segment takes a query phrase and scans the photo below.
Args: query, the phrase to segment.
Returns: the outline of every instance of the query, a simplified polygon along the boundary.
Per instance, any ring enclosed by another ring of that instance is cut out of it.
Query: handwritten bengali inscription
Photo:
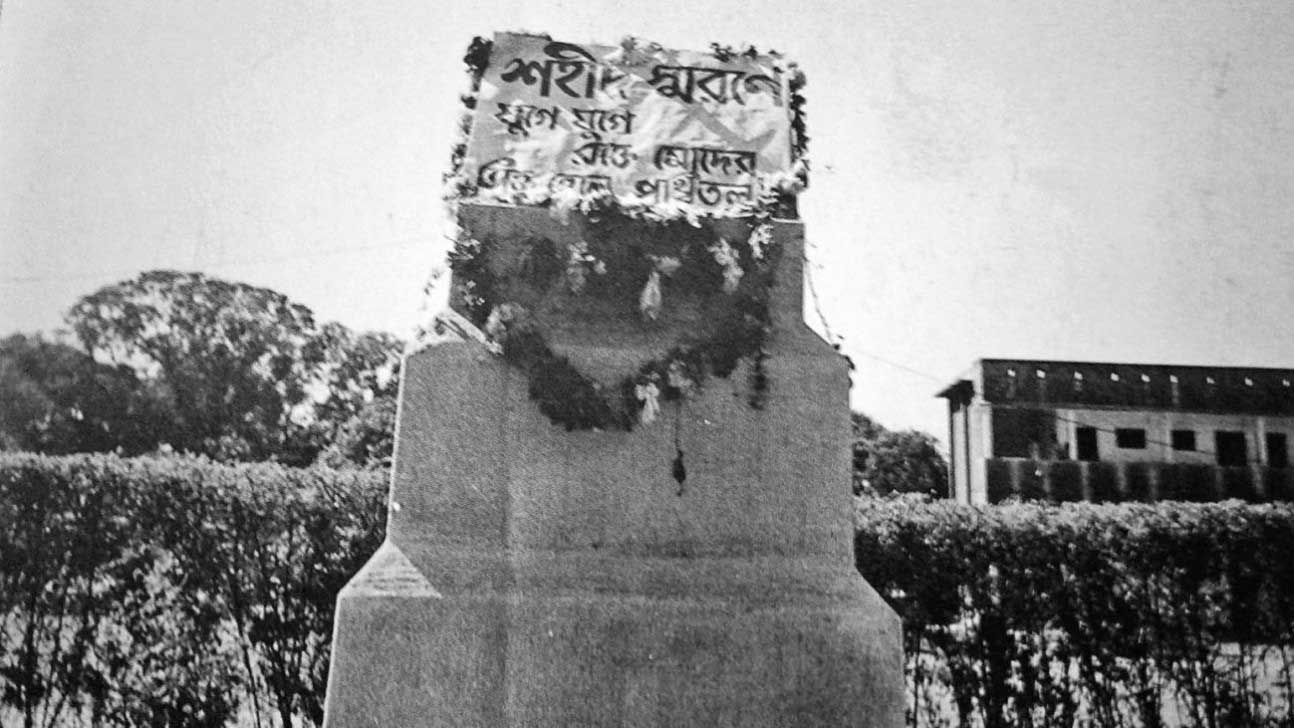
[[[781,85],[779,79],[761,74],[751,75],[738,70],[689,66],[676,66],[658,65],[653,68],[649,82],[663,96],[676,98],[685,103],[694,103],[698,98],[724,103],[733,102],[745,105],[744,93],[766,93],[771,95],[775,106],[782,106]]]
[[[546,108],[517,103],[511,104],[498,103],[498,111],[493,118],[505,126],[508,134],[529,137],[532,129],[542,130],[546,128],[551,131],[557,129],[557,121],[563,111],[558,107],[554,106]]]
[[[752,152],[736,151],[716,148],[690,147],[671,145],[661,145],[657,148],[653,161],[656,168],[664,171],[679,170],[694,175],[722,175],[726,176],[755,174],[756,168],[756,154]]]
[[[543,44],[541,57],[533,60],[523,56],[507,60],[500,77],[502,81],[509,83],[519,83],[536,88],[539,96],[546,98],[555,91],[573,98],[592,98],[597,90],[601,90],[622,77],[612,66],[602,64],[587,50],[574,44],[550,41]]]
[[[535,36],[499,33],[483,80],[464,169],[480,198],[514,202],[573,192],[582,196],[609,193],[629,202],[694,206],[709,214],[735,213],[758,199],[773,179],[790,172],[790,116],[782,71],[772,58],[737,57],[721,63],[708,53],[658,50],[628,53],[617,47],[572,44]]]

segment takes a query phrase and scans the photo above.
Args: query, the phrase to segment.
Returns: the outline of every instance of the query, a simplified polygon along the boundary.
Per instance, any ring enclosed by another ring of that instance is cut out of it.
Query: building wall
[[[986,463],[990,480],[987,498],[979,503],[997,503],[1009,498],[1028,500],[1113,502],[1173,500],[1198,502],[1237,499],[1255,502],[1294,501],[1294,468],[1271,468],[1258,465],[1227,467],[1205,464],[1154,462],[1114,462],[1046,461],[1023,458],[991,458]]]
[[[1099,409],[1061,408],[1056,410],[1055,426],[1057,442],[1068,449],[1068,459],[1077,459],[1076,438],[1078,426],[1095,427],[1100,462],[1172,462],[1216,465],[1215,431],[1238,431],[1244,433],[1247,459],[1250,463],[1265,465],[1273,461],[1266,449],[1266,434],[1283,433],[1286,437],[1286,462],[1290,461],[1288,447],[1294,442],[1294,417],[1211,413],[1130,411]],[[1143,449],[1118,447],[1116,432],[1120,428],[1144,430],[1146,442]],[[1195,432],[1195,450],[1180,450],[1172,448],[1172,434],[1175,429]]]
[[[978,396],[994,404],[1051,404],[1057,406],[1094,406],[1127,409],[1294,415],[1294,370],[1276,369],[1007,360],[981,360],[975,368],[975,388]]]
[[[980,402],[972,402],[968,409],[968,453],[968,481],[969,503],[986,503],[988,496],[987,462],[993,455],[993,436],[991,424],[991,408]]]
[[[1231,492],[1230,483],[1260,499],[1284,492],[1294,452],[1294,369],[1277,369],[982,359],[963,377],[938,395],[949,399],[952,493],[961,502],[984,503],[999,500],[1008,491],[1020,496],[1040,490],[1028,484],[1031,478],[1047,480],[1046,496],[1055,499],[1108,499],[1112,492],[1135,498],[1182,498],[1198,491],[1202,494]],[[1175,487],[1173,479],[1197,485]],[[1282,452],[1268,452],[1269,445],[1283,447]]]
[[[950,493],[957,502],[970,503],[968,457],[968,423],[966,401],[950,400],[949,408],[950,486]]]
[[[966,472],[966,485],[956,489],[960,500],[978,504],[997,502],[1007,497],[1044,498],[1055,500],[1150,500],[1161,499],[1212,500],[1235,496],[1252,500],[1287,499],[1294,495],[1294,469],[1289,468],[1294,440],[1294,417],[1260,415],[1065,407],[1061,408],[1002,406],[974,403],[970,404],[970,459],[965,468],[953,467],[956,476]],[[1244,459],[1234,467],[1220,467],[1215,435],[1219,431],[1238,433],[1244,438]],[[1082,427],[1095,429],[1097,460],[1078,463],[1077,434]],[[1142,431],[1144,447],[1119,446],[1118,430]],[[1173,447],[1173,431],[1194,432],[1194,450]],[[1268,450],[1268,434],[1277,433],[1285,436],[1285,456]],[[1013,436],[1010,442],[1000,435],[1025,425],[1033,428],[1028,438]],[[997,448],[985,433],[999,432]],[[984,417],[972,416],[979,409]]]

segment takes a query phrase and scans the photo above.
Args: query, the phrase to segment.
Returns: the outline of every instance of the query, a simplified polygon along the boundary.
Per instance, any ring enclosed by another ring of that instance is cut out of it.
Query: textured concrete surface
[[[666,404],[661,420],[631,432],[568,432],[548,420],[527,397],[525,377],[473,343],[442,344],[407,358],[402,387],[387,542],[339,596],[326,714],[327,726],[899,726],[902,721],[902,657],[899,619],[853,569],[849,468],[848,380],[845,362],[802,324],[800,309],[801,224],[780,222],[776,233],[786,246],[774,307],[775,333],[766,365],[771,383],[765,408],[750,408],[745,371],[714,381],[680,409]],[[669,331],[650,339],[607,335],[607,329],[570,327],[552,337],[564,354],[609,377],[658,354]],[[561,228],[540,210],[465,210],[465,223],[482,231],[578,236],[578,227]],[[671,476],[676,419],[688,474],[682,490]]]

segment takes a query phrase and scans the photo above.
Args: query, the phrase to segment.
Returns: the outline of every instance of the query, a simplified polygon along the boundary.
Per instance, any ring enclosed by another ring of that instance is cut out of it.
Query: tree
[[[188,272],[148,271],[133,279],[107,286],[79,300],[66,319],[89,353],[97,360],[131,368],[157,389],[173,416],[166,439],[175,450],[207,455],[220,460],[275,460],[293,465],[309,465],[348,420],[359,415],[367,403],[392,389],[395,366],[401,343],[391,334],[355,334],[340,324],[317,325],[312,311],[275,291]]]
[[[356,334],[340,324],[329,323],[321,331],[326,351],[324,369],[327,385],[327,398],[319,402],[318,413],[322,421],[340,424],[359,414],[374,399],[394,398],[397,392],[401,356],[405,344],[397,336],[380,332],[367,332]]]
[[[891,431],[862,413],[854,412],[851,417],[854,431],[853,453],[854,493],[871,492],[881,493],[902,492],[923,493],[946,498],[948,489],[948,467],[938,448],[937,440],[930,435],[915,430]]]
[[[337,324],[328,324],[322,333],[327,341],[327,398],[320,402],[316,409],[321,437],[328,443],[321,456],[326,465],[339,466],[348,463],[378,467],[388,466],[392,455],[401,355],[405,344],[398,338],[388,333],[368,332],[356,334]]]
[[[154,448],[160,432],[165,429],[165,412],[155,395],[130,367],[105,365],[73,347],[34,336],[15,334],[0,341],[0,450],[23,450],[52,454],[119,450],[126,454],[137,454]]]
[[[333,467],[354,464],[370,467],[388,467],[391,463],[394,446],[394,432],[396,419],[397,401],[394,395],[385,395],[369,402],[357,413],[341,424],[331,442],[321,455],[322,462]]]
[[[218,459],[264,460],[283,450],[295,431],[294,410],[307,402],[307,380],[322,359],[312,313],[276,291],[206,277],[197,273],[149,271],[132,280],[107,286],[77,302],[66,319],[87,350],[99,360],[131,366],[158,383],[175,413],[175,426],[168,438],[175,449],[208,455]]]

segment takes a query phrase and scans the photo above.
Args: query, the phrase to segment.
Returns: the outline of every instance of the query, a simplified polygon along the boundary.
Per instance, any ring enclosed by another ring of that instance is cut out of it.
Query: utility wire
[[[812,268],[812,263],[805,253],[801,255],[804,264],[805,278],[811,297],[813,305],[829,344],[838,350],[842,347],[843,340],[833,333],[822,309],[820,299],[814,283]]]
[[[894,361],[873,353],[856,349],[852,349],[853,353],[857,353],[864,357],[880,362],[893,368],[901,370],[929,380],[939,384],[946,384],[949,380],[945,377],[938,377],[916,369],[901,363]]]

